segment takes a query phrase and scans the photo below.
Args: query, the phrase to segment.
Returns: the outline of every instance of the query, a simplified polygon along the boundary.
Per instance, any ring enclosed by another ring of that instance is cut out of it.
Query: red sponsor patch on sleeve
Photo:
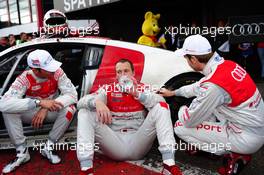
[[[159,102],[160,106],[164,108],[169,109],[169,107],[167,103],[165,102]]]
[[[71,121],[73,117],[73,115],[69,110],[66,115],[66,118],[69,120],[67,121]]]

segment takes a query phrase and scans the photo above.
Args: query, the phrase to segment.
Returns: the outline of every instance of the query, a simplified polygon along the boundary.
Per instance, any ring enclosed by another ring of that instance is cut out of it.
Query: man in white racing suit
[[[145,85],[137,82],[134,77],[134,68],[132,62],[126,59],[121,59],[116,64],[116,77],[118,81],[102,87],[95,93],[84,96],[79,102],[77,106],[79,110],[78,117],[77,142],[77,155],[81,168],[80,175],[93,174],[93,163],[94,149],[92,145],[101,149],[105,155],[115,160],[123,161],[126,160],[137,160],[142,158],[149,151],[156,136],[158,137],[159,145],[159,149],[162,155],[164,165],[163,174],[181,175],[180,169],[175,164],[174,158],[175,146],[175,142],[168,104],[164,100],[164,98],[153,92],[145,91]],[[123,77],[128,80],[122,81]],[[126,86],[128,82],[131,86]],[[145,109],[148,108],[148,114]]]
[[[27,62],[30,69],[25,71],[15,79],[8,91],[4,95],[0,101],[0,110],[2,111],[4,120],[9,136],[17,151],[16,159],[12,161],[3,168],[2,173],[8,173],[14,170],[19,166],[29,161],[30,157],[26,143],[26,138],[24,135],[22,122],[30,124],[36,129],[41,128],[44,122],[55,122],[49,134],[48,141],[44,144],[44,148],[41,148],[41,154],[53,164],[60,163],[61,159],[57,155],[53,153],[53,144],[57,142],[61,138],[68,127],[76,110],[74,105],[77,101],[77,93],[74,86],[61,68],[60,69],[61,63],[53,59],[53,58],[46,50],[35,50],[28,55]]]
[[[201,71],[206,76],[199,81],[190,85],[184,86],[174,91],[169,90],[164,88],[160,90],[161,94],[165,97],[173,96],[196,97],[192,102],[189,107],[185,106],[181,107],[178,113],[178,121],[175,122],[174,131],[180,138],[201,150],[217,154],[225,154],[225,159],[228,162],[223,167],[219,168],[218,172],[223,175],[232,175],[237,174],[241,171],[242,167],[248,163],[251,159],[251,155],[260,149],[264,142],[264,104],[261,95],[252,79],[244,69],[234,62],[225,60],[216,53],[211,52],[211,46],[207,39],[199,35],[193,35],[186,38],[182,49],[176,51],[177,56],[184,56],[187,60],[190,66],[196,71]],[[242,164],[238,163],[242,160]]]

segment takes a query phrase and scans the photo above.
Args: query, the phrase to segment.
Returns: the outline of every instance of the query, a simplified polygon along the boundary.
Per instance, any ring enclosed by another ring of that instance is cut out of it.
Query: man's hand
[[[109,108],[101,101],[100,100],[96,100],[95,102],[97,114],[99,121],[104,124],[111,124],[112,122],[112,118]]]
[[[139,94],[138,89],[137,91],[138,84],[136,79],[132,76],[128,77],[133,81],[133,86],[125,92],[134,96],[134,97],[138,98]]]
[[[164,97],[168,97],[175,96],[175,92],[167,89],[166,88],[162,88],[159,90],[159,94],[163,96]]]
[[[32,121],[31,125],[35,128],[39,128],[43,126],[43,122],[47,115],[48,111],[48,109],[41,108],[34,116],[32,120]]]
[[[40,105],[42,108],[45,108],[49,110],[50,111],[58,111],[64,107],[62,103],[54,100],[41,100]]]

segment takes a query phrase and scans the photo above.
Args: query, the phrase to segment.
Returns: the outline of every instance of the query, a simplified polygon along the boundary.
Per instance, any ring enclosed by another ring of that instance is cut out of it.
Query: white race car
[[[203,76],[199,73],[195,73],[189,66],[187,62],[184,58],[176,57],[174,52],[137,44],[112,40],[105,38],[83,37],[85,38],[64,38],[38,39],[14,46],[0,53],[0,97],[4,94],[17,76],[27,69],[27,56],[32,50],[39,49],[44,49],[49,51],[54,58],[63,63],[62,67],[66,74],[71,79],[77,90],[80,98],[85,94],[93,92],[101,85],[112,82],[115,78],[115,64],[119,59],[124,58],[130,59],[133,63],[135,67],[135,75],[136,79],[153,87],[159,88],[163,86],[174,89],[184,85],[192,83],[198,80]],[[28,135],[32,142],[27,142],[31,145],[44,138],[43,135],[47,134],[53,124],[45,124],[42,128],[36,131],[29,125],[24,125],[24,133]],[[0,116],[0,149],[13,147],[10,144],[8,135],[3,120],[2,116]],[[173,121],[175,121],[175,114],[182,103],[188,103],[189,101],[183,98],[174,98],[166,99],[171,108]],[[75,138],[76,121],[74,121],[64,137],[63,141],[69,141]]]

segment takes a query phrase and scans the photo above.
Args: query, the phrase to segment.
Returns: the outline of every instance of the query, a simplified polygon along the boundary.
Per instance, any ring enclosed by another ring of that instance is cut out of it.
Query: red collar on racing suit
[[[223,88],[230,96],[232,100],[233,101],[227,105],[230,107],[234,107],[238,106],[253,96],[256,90],[256,86],[255,84],[249,75],[244,69],[234,62],[233,61],[225,60],[222,64],[218,65],[217,69],[209,79],[202,82],[211,82]]]
[[[110,111],[115,112],[134,112],[141,111],[145,109],[143,105],[131,95],[119,91],[115,83],[108,85],[107,90],[107,105]],[[141,87],[145,86],[142,84],[137,85]]]
[[[43,98],[44,99],[49,97],[49,96],[54,94],[58,89],[58,82],[52,77],[51,79],[47,79],[46,81],[39,83],[37,83],[35,79],[31,74],[27,74],[26,76],[29,81],[30,84],[29,87],[26,92],[26,96],[37,97]]]

